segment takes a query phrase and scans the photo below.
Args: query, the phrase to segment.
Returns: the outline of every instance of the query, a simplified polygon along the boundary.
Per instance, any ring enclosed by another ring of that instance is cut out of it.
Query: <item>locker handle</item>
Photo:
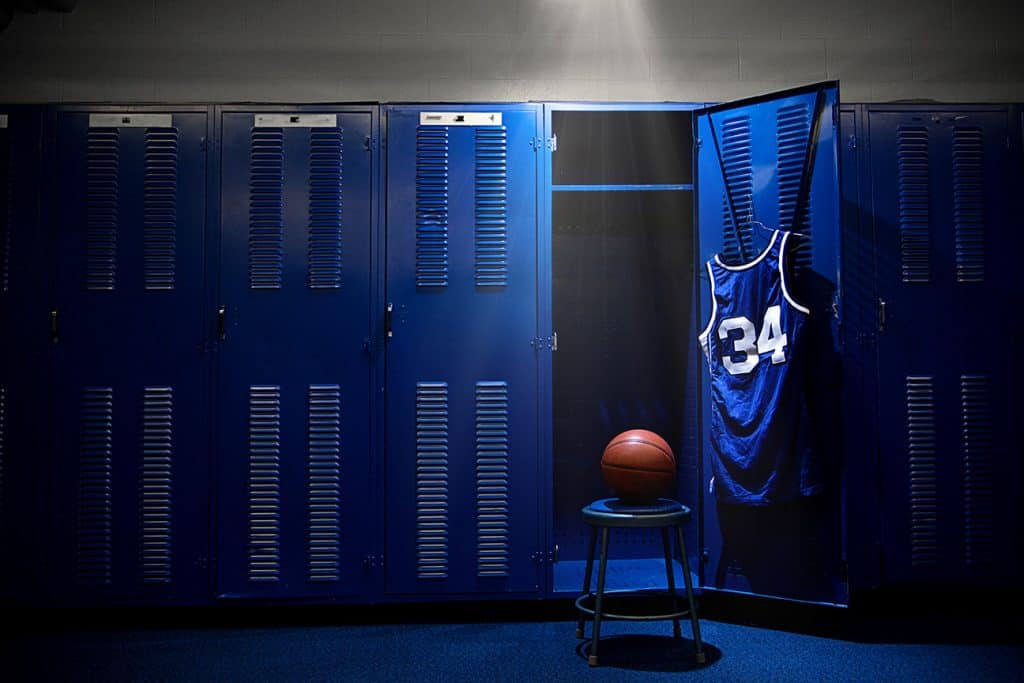
[[[385,335],[387,339],[391,339],[393,336],[393,303],[388,302],[386,306],[384,322],[385,324]]]
[[[226,307],[222,305],[218,309],[218,337],[223,342],[226,338]]]
[[[887,313],[886,308],[886,301],[880,297],[878,300],[879,307],[878,332],[881,333],[885,331]]]
[[[59,338],[58,315],[57,309],[52,309],[50,312],[50,334],[52,343],[57,343]]]

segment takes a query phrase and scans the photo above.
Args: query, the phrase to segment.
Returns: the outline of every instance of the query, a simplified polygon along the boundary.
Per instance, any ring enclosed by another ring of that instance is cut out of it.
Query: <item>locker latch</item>
[[[365,569],[374,569],[379,568],[383,569],[384,565],[384,555],[371,555],[364,556],[363,563]]]
[[[59,339],[58,314],[57,308],[50,311],[50,334],[52,343],[57,343]]]

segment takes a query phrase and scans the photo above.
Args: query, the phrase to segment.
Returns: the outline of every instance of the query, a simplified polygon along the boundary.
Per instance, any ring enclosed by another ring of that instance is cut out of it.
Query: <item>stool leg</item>
[[[595,600],[595,610],[591,644],[589,652],[588,663],[592,667],[598,665],[598,658],[597,654],[601,622],[606,574],[607,556],[609,533],[609,527],[603,527],[601,533],[601,549],[600,553],[597,592]]]
[[[590,592],[590,588],[592,576],[593,564],[597,533],[597,528],[592,526],[588,546],[586,567],[582,594],[587,596]],[[576,632],[576,638],[581,639],[584,637],[584,621],[585,613],[580,610]]]
[[[677,613],[679,612],[678,599],[675,582],[673,566],[671,556],[672,555],[669,531],[667,527],[662,527],[661,531],[665,561],[668,589],[672,599],[672,610]],[[679,619],[678,617],[673,617],[673,634],[674,638],[681,638],[681,633]]]
[[[694,636],[696,655],[696,662],[699,664],[704,664],[706,659],[701,640],[699,623],[694,600],[692,583],[682,527],[676,527],[681,557],[683,564],[683,572],[690,613],[692,627]]]

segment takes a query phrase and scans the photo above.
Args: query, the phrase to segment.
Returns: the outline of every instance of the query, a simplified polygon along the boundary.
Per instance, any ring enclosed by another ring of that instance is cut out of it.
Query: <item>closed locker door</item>
[[[537,340],[537,207],[539,107],[524,105],[462,110],[404,107],[388,109],[387,288],[392,330],[387,352],[386,588],[392,594],[522,594],[540,591],[541,499],[543,493],[538,442],[538,355],[549,340]]]
[[[960,584],[1013,576],[1018,566],[1021,507],[1017,486],[1020,471],[1014,409],[1023,371],[1008,350],[1022,303],[1016,261],[1022,241],[1010,200],[1019,187],[1019,153],[1015,163],[1010,148],[1007,108],[947,110],[878,107],[869,111],[872,208],[877,246],[879,314],[879,449],[882,502],[882,579],[889,584],[916,581]]]
[[[371,507],[371,430],[370,280],[373,191],[372,109],[354,111],[222,112],[220,298],[223,313],[219,360],[218,553],[218,593],[223,597],[347,597],[367,599],[372,586],[369,558],[377,514]]]
[[[45,511],[42,495],[48,455],[49,385],[48,353],[49,278],[52,273],[45,250],[48,244],[39,219],[41,174],[40,161],[42,110],[37,107],[0,107],[0,341],[2,348],[0,355],[0,544],[4,549],[0,594],[7,600],[39,605],[41,584],[39,552],[44,535],[41,518]]]
[[[54,581],[61,602],[125,600],[152,602],[198,601],[207,598],[208,478],[208,405],[204,367],[203,292],[207,111],[91,111],[59,110],[56,120],[57,193],[56,203],[57,276],[56,411],[54,478],[56,519]]]

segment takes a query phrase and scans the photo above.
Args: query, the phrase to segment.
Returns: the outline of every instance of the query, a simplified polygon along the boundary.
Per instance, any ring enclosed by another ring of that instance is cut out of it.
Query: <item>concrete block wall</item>
[[[147,101],[194,102],[263,101],[476,101],[571,100],[618,101],[722,101],[825,79],[841,79],[844,101],[934,100],[999,102],[1024,100],[1024,0],[247,0],[80,0],[73,14],[19,13],[0,37],[0,102]]]

